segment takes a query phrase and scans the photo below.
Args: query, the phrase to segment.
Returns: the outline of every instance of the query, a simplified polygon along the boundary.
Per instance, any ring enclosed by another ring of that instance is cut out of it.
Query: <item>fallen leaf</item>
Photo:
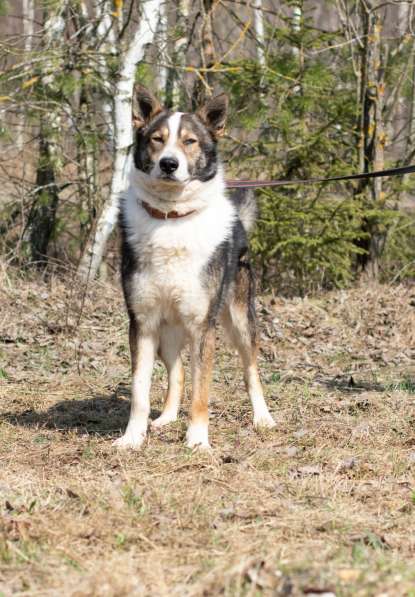
[[[338,576],[340,580],[347,583],[356,581],[359,577],[361,573],[359,569],[356,569],[350,568],[348,569],[344,569],[337,571],[337,576]]]

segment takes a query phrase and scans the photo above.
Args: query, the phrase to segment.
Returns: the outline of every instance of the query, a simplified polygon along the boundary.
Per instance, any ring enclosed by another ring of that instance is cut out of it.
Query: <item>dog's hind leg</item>
[[[191,345],[192,392],[191,418],[186,437],[186,445],[190,448],[194,448],[198,447],[204,449],[210,449],[208,437],[208,409],[209,391],[214,355],[216,330],[214,326],[209,326],[207,330],[200,335],[196,335],[192,340]]]
[[[252,404],[254,417],[254,426],[258,428],[263,427],[271,428],[275,426],[275,422],[270,414],[265,401],[257,367],[257,357],[258,349],[256,335],[256,323],[254,299],[254,279],[249,264],[242,263],[237,274],[234,287],[229,295],[227,304],[225,306],[222,319],[223,324],[232,342],[238,350],[243,364],[245,385]]]
[[[160,337],[159,356],[163,361],[167,369],[168,375],[168,391],[163,411],[161,415],[150,424],[154,427],[160,427],[176,420],[184,387],[184,370],[180,354],[183,345],[184,337],[183,329],[179,326],[162,326]]]
[[[150,412],[150,393],[151,379],[158,339],[153,335],[146,335],[141,333],[135,317],[131,314],[130,323],[129,335],[132,369],[132,392],[130,416],[126,431],[123,436],[114,442],[114,445],[120,448],[131,448],[138,449],[144,441],[146,434],[149,414]]]

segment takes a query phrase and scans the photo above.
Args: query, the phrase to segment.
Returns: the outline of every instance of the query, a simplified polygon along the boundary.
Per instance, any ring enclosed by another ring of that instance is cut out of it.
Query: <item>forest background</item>
[[[83,279],[117,271],[117,244],[114,232],[119,194],[125,188],[132,138],[130,119],[133,83],[140,82],[155,90],[166,106],[191,111],[216,92],[226,91],[231,99],[230,119],[221,150],[229,177],[286,179],[320,177],[375,170],[409,164],[414,156],[415,80],[415,46],[413,4],[407,1],[374,2],[363,0],[207,0],[168,2],[56,0],[1,1],[0,100],[0,251],[3,259],[20,267],[52,265],[75,268]],[[316,289],[346,286],[363,275],[386,282],[412,278],[415,272],[415,254],[413,198],[415,178],[405,177],[258,190],[261,215],[251,243],[264,289],[303,295]]]

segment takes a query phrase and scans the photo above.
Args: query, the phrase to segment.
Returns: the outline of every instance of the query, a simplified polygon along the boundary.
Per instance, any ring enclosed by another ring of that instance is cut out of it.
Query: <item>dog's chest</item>
[[[153,320],[181,321],[185,323],[200,323],[205,319],[209,305],[209,294],[203,275],[206,267],[217,246],[217,239],[212,238],[208,228],[203,230],[197,224],[177,226],[163,224],[153,226],[151,230],[143,230],[141,235],[136,239],[133,247],[138,266],[132,280],[133,302],[135,313],[143,322]]]

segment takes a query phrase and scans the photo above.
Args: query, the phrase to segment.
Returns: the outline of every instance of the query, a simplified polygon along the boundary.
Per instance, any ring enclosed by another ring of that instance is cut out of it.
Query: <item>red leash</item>
[[[336,181],[351,180],[392,176],[400,176],[406,174],[415,172],[415,165],[413,165],[400,167],[371,172],[325,178],[296,179],[290,180],[261,180],[257,181],[253,180],[227,180],[226,183],[227,188],[254,188],[273,187],[293,185],[314,184]]]

